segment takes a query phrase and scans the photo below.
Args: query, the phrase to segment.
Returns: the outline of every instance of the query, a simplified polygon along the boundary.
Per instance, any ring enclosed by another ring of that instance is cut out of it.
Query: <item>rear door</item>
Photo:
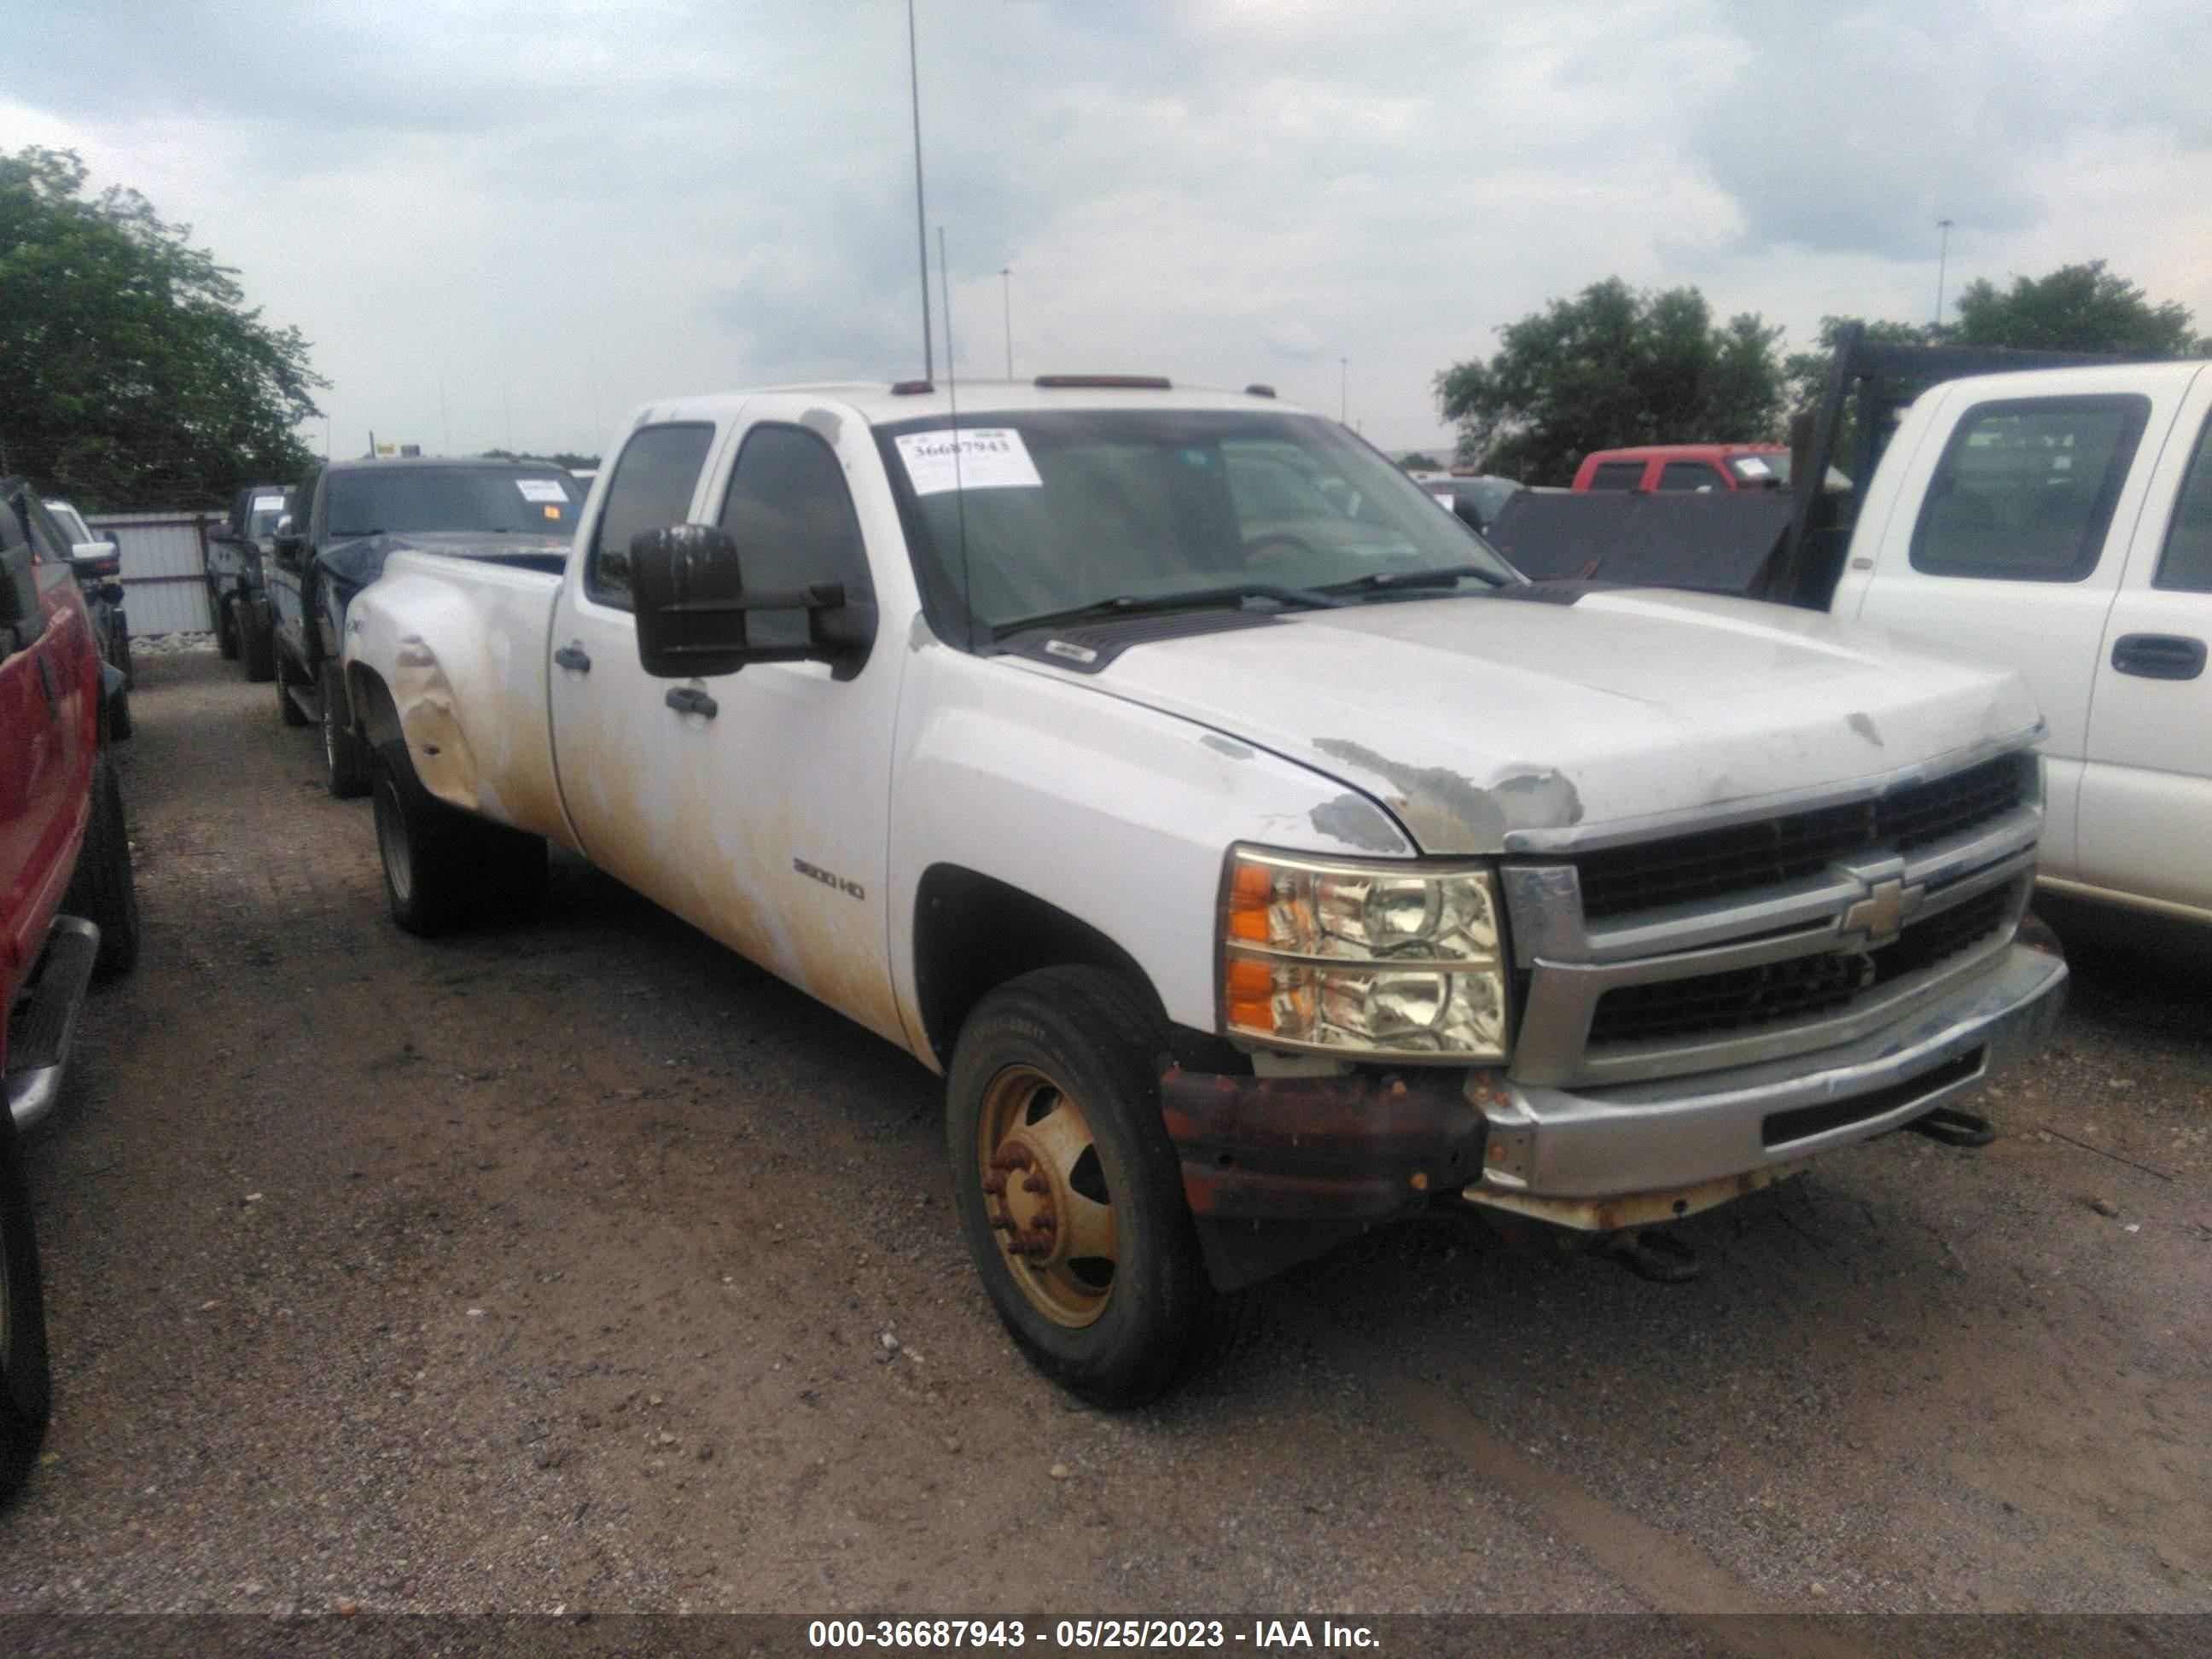
[[[2079,877],[2085,884],[2212,915],[2212,672],[2206,657],[2212,642],[2212,371],[2199,371],[2152,474],[2148,499],[2097,655],[2079,819]]]
[[[2048,811],[2042,858],[2046,874],[2072,878],[2078,866],[2076,826],[2097,652],[2148,484],[2137,455],[2156,453],[2179,402],[2176,381],[2153,393],[2067,377],[2006,376],[2002,398],[1986,382],[1954,390],[1936,428],[1909,457],[1898,503],[1905,509],[1884,527],[1873,574],[1858,586],[1859,619],[2015,667],[2029,681],[2045,720]],[[1838,591],[1838,614],[1849,614],[1850,584]]]

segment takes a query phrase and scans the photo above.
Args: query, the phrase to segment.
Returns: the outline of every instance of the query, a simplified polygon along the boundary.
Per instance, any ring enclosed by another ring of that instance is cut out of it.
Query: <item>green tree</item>
[[[1567,483],[1582,455],[1595,449],[1648,443],[1765,440],[1776,436],[1783,409],[1783,380],[1774,348],[1782,331],[1748,313],[1717,325],[1705,296],[1694,287],[1639,294],[1611,277],[1500,330],[1503,348],[1486,363],[1473,359],[1441,372],[1434,383],[1443,416],[1459,424],[1458,459],[1535,483]]]
[[[1974,280],[1959,295],[1957,323],[1943,331],[1946,343],[1975,346],[2111,353],[2130,357],[2166,359],[2212,355],[2212,340],[2197,335],[2191,311],[2176,301],[2154,304],[2136,284],[2108,270],[2101,259],[2061,268],[2040,278],[2015,277],[2008,289],[2001,290],[1986,278]]]
[[[1423,452],[1405,453],[1398,458],[1397,465],[1406,471],[1431,471],[1443,470],[1442,464],[1434,458]]]
[[[1824,316],[1820,325],[1818,349],[1789,355],[1783,360],[1788,406],[1794,410],[1815,409],[1824,394],[1838,338],[1844,328],[1854,321],[1862,323],[1869,343],[1921,346],[1946,343],[1951,337],[1948,329],[1933,325]]]
[[[293,428],[319,413],[310,393],[326,384],[308,366],[307,344],[295,328],[275,329],[246,307],[236,273],[189,242],[189,227],[164,222],[137,191],[113,186],[95,199],[85,196],[87,170],[76,153],[32,147],[0,160],[0,471],[19,471],[96,511],[213,504],[247,483],[298,476],[313,460]]]

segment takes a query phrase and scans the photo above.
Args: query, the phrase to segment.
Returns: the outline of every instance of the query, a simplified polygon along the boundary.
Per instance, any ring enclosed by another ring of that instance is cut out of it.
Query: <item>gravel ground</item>
[[[1988,1103],[2006,1134],[1978,1155],[1900,1135],[1824,1161],[1808,1177],[1684,1224],[1706,1266],[1700,1283],[1661,1290],[1600,1263],[1517,1251],[1460,1217],[1377,1234],[1265,1287],[1253,1338],[1220,1375],[1163,1407],[1118,1416],[1078,1407],[1023,1365],[988,1313],[951,1222],[935,1081],[898,1054],[565,857],[539,918],[432,945],[401,935],[384,915],[367,805],[324,796],[312,732],[279,729],[270,696],[209,650],[147,653],[121,757],[148,933],[136,975],[94,997],[69,1095],[30,1147],[53,1336],[57,1409],[44,1466],[0,1525],[0,1611],[720,1610],[1218,1613],[1237,1611],[2196,1611],[2212,1609],[2208,1283],[2212,1281],[2212,969],[2127,927],[2090,942],[2056,1048]]]

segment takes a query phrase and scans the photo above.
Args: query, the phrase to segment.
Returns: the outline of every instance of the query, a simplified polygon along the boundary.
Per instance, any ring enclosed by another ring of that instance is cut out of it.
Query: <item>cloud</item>
[[[2212,16],[2200,6],[1981,5],[1762,3],[1726,8],[1712,41],[1734,70],[1696,115],[1690,150],[1739,204],[1753,245],[1920,260],[1929,256],[1936,220],[1948,217],[1987,238],[2022,232],[2065,208],[2051,196],[2051,173],[2082,145],[2110,133],[2132,132],[2145,150],[2212,143],[2212,118],[2197,81],[2212,49]]]
[[[1009,323],[1017,371],[1131,369],[1233,386],[1257,379],[1407,447],[1438,441],[1431,382],[1451,362],[1495,350],[1497,327],[1614,273],[1638,286],[1704,285],[1717,314],[1759,310],[1805,343],[1823,311],[1922,316],[1933,290],[1934,219],[1954,217],[1954,281],[2094,257],[2212,317],[2198,208],[2212,112],[2193,85],[2212,49],[2197,10],[2172,3],[1962,8],[1778,0],[1440,9],[1410,0],[1217,0],[1115,8],[1070,0],[917,1],[934,331],[949,297],[962,374],[1004,373]],[[121,0],[30,6],[14,10],[19,60],[45,66],[0,106],[0,144],[77,138],[101,182],[131,183],[240,270],[251,297],[313,341],[334,429],[394,431],[459,447],[595,447],[625,406],[673,392],[794,379],[907,375],[921,355],[904,9],[893,0],[636,5],[607,0],[300,6],[264,0],[150,8]],[[938,226],[946,228],[950,295],[936,272]]]

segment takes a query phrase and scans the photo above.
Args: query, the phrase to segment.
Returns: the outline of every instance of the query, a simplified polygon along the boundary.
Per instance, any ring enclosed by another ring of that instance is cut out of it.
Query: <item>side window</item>
[[[1641,461],[1601,463],[1595,471],[1589,488],[1593,490],[1610,490],[1630,491],[1640,487],[1646,465]]]
[[[746,588],[763,591],[798,588],[816,581],[842,581],[854,599],[872,597],[864,543],[842,466],[830,447],[814,433],[798,427],[763,424],[746,436],[734,470],[719,522],[738,546]],[[763,611],[748,614],[748,640],[760,645],[803,645],[807,638],[806,616],[799,611]]]
[[[2116,502],[2148,416],[2148,399],[2130,394],[1996,401],[1974,405],[1959,420],[1932,478],[1911,540],[1911,562],[1915,568],[1931,574],[2038,581],[2079,581],[2097,567]]]
[[[684,521],[714,433],[712,422],[683,422],[643,428],[633,434],[619,457],[587,554],[584,583],[588,594],[601,602],[627,609],[631,605],[629,548],[635,535]]]
[[[1662,492],[1709,491],[1727,487],[1720,473],[1707,462],[1669,462],[1664,465],[1657,489]]]
[[[2161,588],[2212,592],[2212,419],[2208,419],[2177,499],[2154,585]]]

